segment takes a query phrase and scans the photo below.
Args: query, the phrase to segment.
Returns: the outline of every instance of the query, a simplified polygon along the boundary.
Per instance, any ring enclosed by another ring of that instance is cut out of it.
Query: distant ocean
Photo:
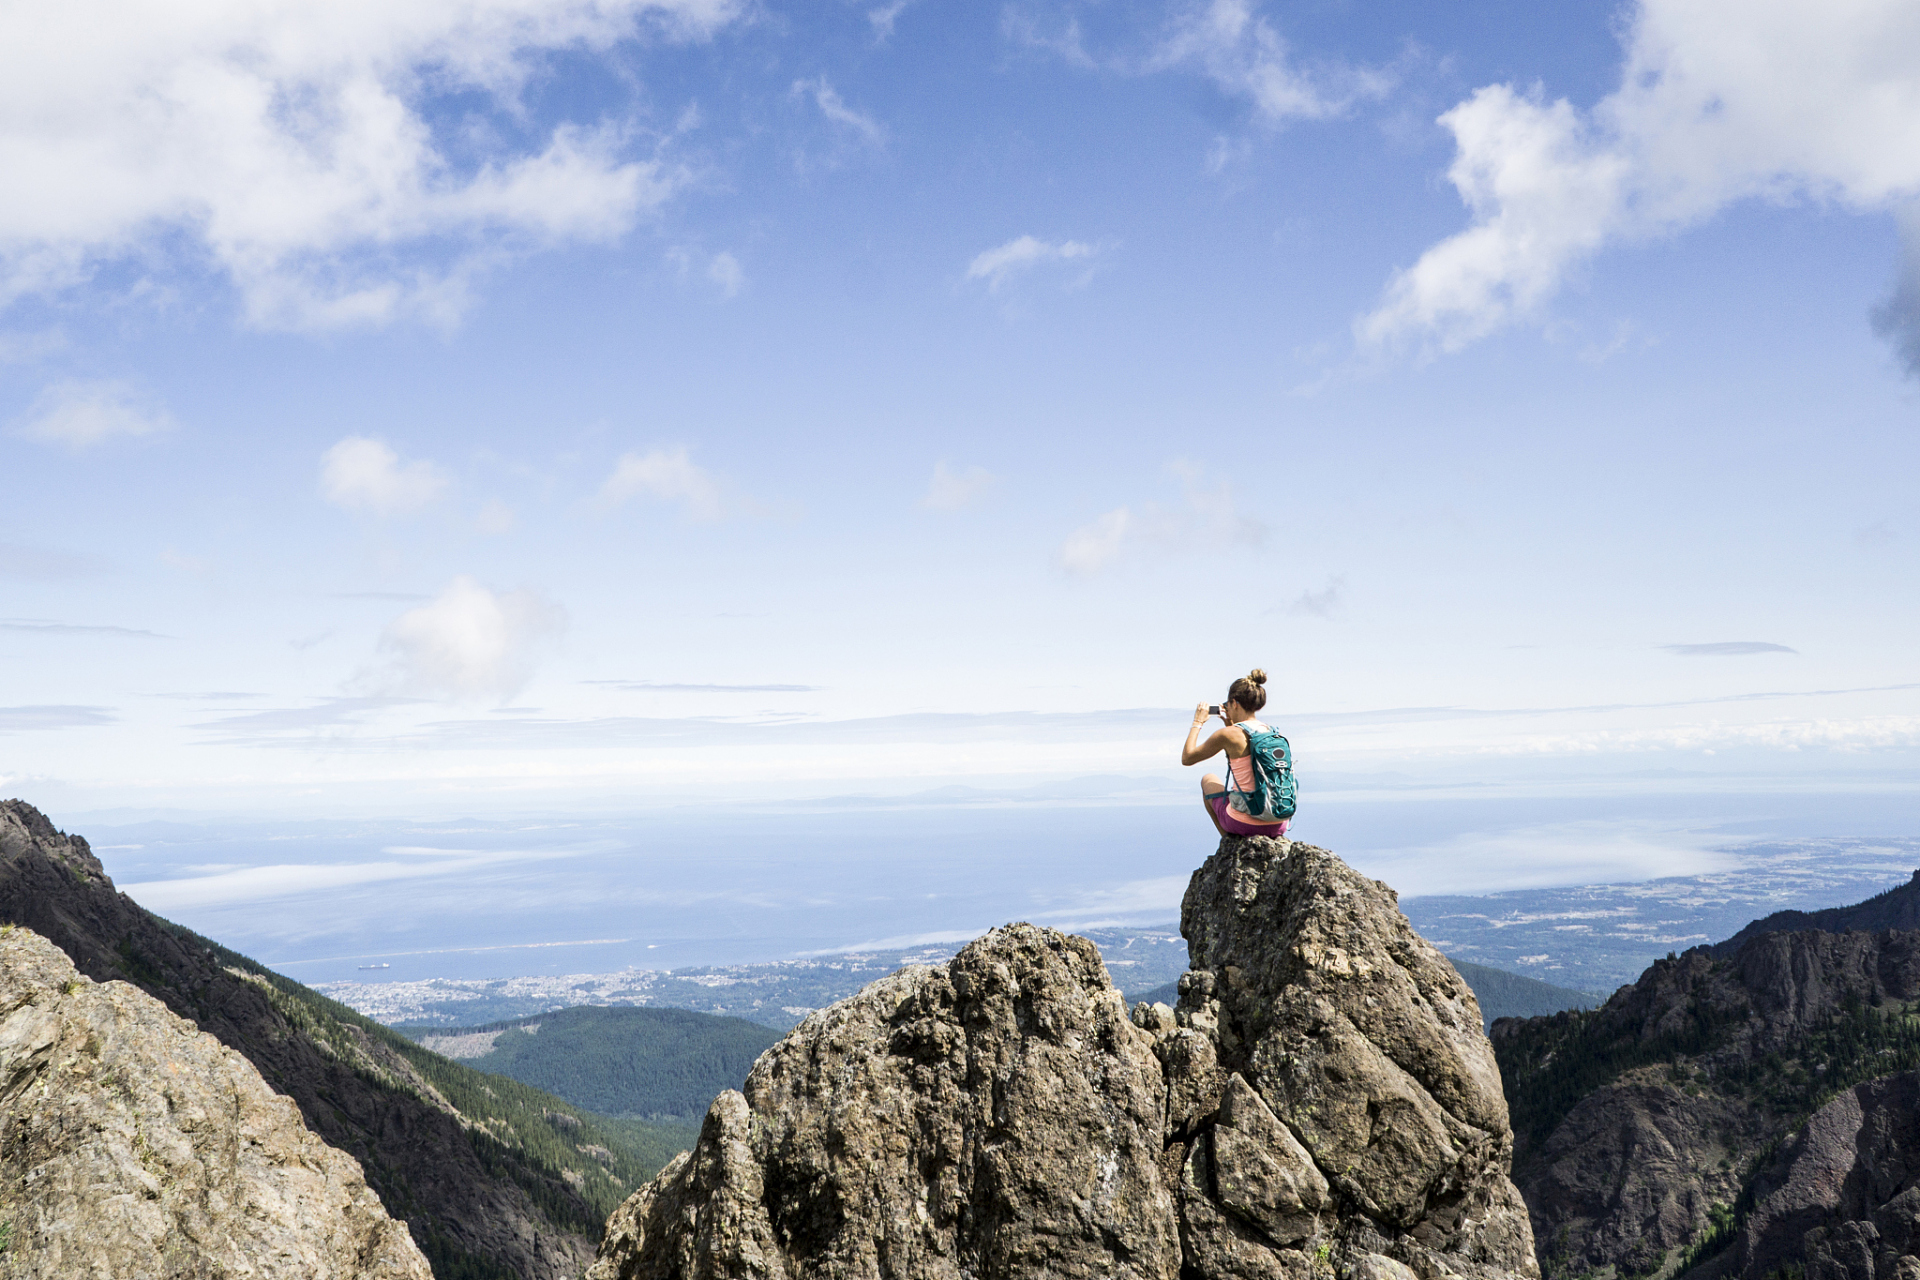
[[[773,961],[850,949],[952,944],[1016,918],[1066,927],[1170,924],[1189,875],[1216,843],[1199,803],[1079,804],[1069,790],[1048,804],[991,802],[773,810],[666,810],[614,818],[430,822],[371,821],[62,823],[90,838],[117,884],[149,908],[305,982],[368,980],[360,965],[389,964],[377,980],[480,979]],[[1766,843],[1777,853],[1799,841],[1920,835],[1920,797],[1903,793],[1464,797],[1459,794],[1307,797],[1294,835],[1335,850],[1362,872],[1389,882],[1405,900],[1739,872],[1743,849]],[[1554,972],[1541,962],[1517,967],[1563,985],[1592,986],[1619,965],[1611,960]],[[1509,967],[1542,951],[1532,942],[1504,960],[1498,948],[1468,956]],[[1867,876],[1897,875],[1901,854]]]

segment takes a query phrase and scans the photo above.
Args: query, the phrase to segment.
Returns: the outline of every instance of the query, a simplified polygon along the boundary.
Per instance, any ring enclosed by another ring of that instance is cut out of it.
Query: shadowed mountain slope
[[[1905,1091],[1876,1088],[1856,1097],[1850,1113],[1824,1122],[1817,1142],[1800,1127],[1861,1088],[1920,1066],[1920,930],[1777,931],[1760,921],[1743,931],[1745,942],[1694,949],[1658,962],[1596,1010],[1497,1022],[1491,1029],[1516,1132],[1514,1176],[1529,1205],[1543,1271],[1552,1280],[1610,1271],[1617,1276],[1670,1276],[1689,1269],[1752,1280],[1794,1269],[1855,1280],[1891,1280],[1902,1249],[1879,1260],[1874,1249],[1833,1250],[1831,1233],[1893,1196],[1892,1190],[1816,1196],[1804,1187],[1876,1179],[1875,1170],[1901,1169],[1903,1139],[1886,1127]],[[1841,922],[1905,918],[1907,886],[1852,908],[1778,915]],[[1827,1173],[1795,1175],[1802,1150]],[[1850,1142],[1859,1153],[1860,1170],[1834,1154]],[[1887,1222],[1902,1221],[1903,1201],[1888,1210]]]
[[[1836,933],[1858,930],[1873,932],[1920,929],[1920,870],[1915,870],[1912,880],[1856,904],[1809,912],[1792,910],[1778,912],[1752,922],[1732,937],[1709,948],[1717,956],[1731,956],[1753,938],[1768,933],[1814,930]]]
[[[403,1226],[385,1213],[354,1161],[307,1130],[294,1104],[270,1090],[250,1063],[125,982],[95,983],[79,975],[65,953],[27,928],[0,925],[0,1144],[0,1267],[8,1277],[62,1280],[85,1276],[246,1276],[258,1280],[430,1280],[428,1265]]]
[[[440,1280],[572,1280],[592,1257],[608,1209],[652,1170],[578,1109],[536,1089],[451,1062],[331,1000],[144,910],[115,889],[83,838],[61,834],[37,809],[16,800],[0,802],[0,921],[24,925],[59,946],[82,973],[99,982],[119,979],[132,983],[246,1058],[271,1087],[294,1100],[309,1130],[355,1158],[389,1214],[405,1223]]]

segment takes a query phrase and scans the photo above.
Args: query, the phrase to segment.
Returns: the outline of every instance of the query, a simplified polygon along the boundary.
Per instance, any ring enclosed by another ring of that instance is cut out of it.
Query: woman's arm
[[[1230,746],[1240,745],[1242,732],[1233,726],[1228,726],[1210,735],[1204,743],[1198,743],[1198,735],[1210,717],[1207,703],[1196,706],[1194,720],[1181,752],[1181,763],[1185,766],[1190,766],[1210,758]]]

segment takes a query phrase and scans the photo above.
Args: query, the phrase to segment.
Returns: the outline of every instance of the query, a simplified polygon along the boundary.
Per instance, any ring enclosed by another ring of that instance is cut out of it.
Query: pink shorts
[[[1233,835],[1250,836],[1284,837],[1291,821],[1283,819],[1277,822],[1257,822],[1249,821],[1230,806],[1226,793],[1222,792],[1206,797],[1206,803],[1213,812],[1224,830]]]

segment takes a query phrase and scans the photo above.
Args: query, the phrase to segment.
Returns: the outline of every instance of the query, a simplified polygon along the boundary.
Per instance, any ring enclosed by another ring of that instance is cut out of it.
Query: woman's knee
[[[1209,773],[1203,776],[1201,780],[1201,788],[1204,795],[1211,795],[1225,791],[1225,784],[1220,776]]]

